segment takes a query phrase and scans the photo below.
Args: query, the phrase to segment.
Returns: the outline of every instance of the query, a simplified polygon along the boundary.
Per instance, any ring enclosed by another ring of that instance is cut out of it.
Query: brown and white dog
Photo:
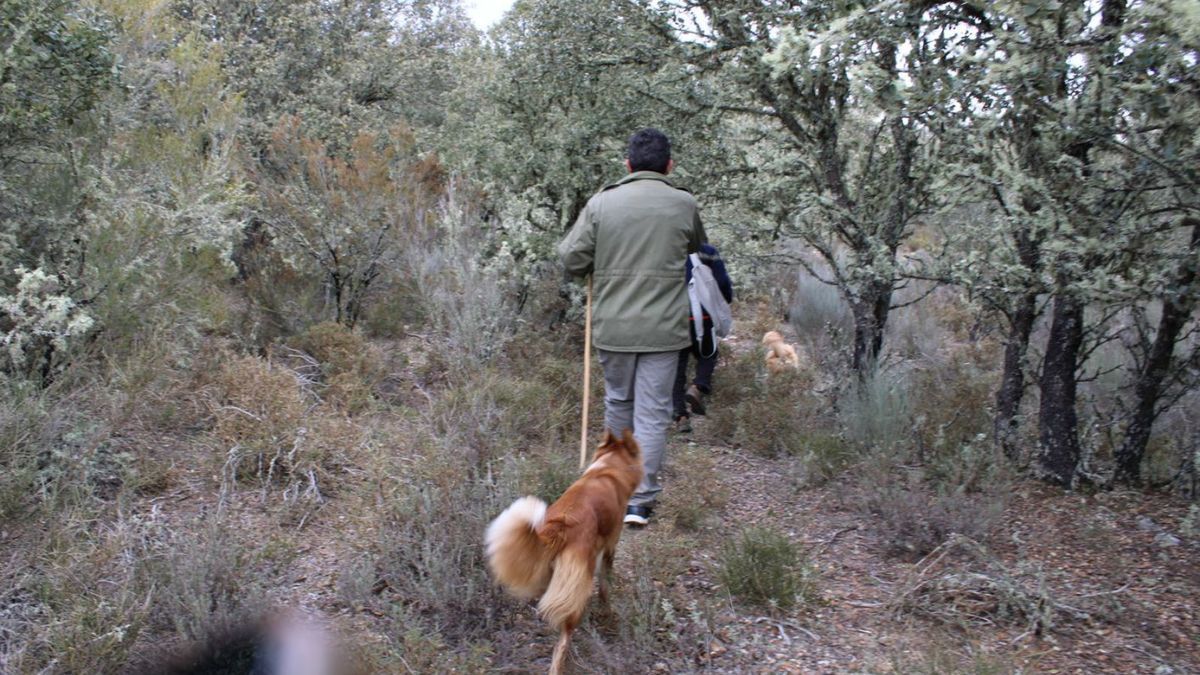
[[[540,598],[538,612],[560,635],[554,651],[550,672],[554,675],[562,672],[571,635],[579,623],[592,591],[593,577],[599,560],[603,561],[599,590],[601,602],[607,603],[607,587],[628,501],[641,479],[643,470],[639,446],[629,429],[619,439],[606,429],[604,440],[597,448],[592,463],[578,479],[549,507],[540,499],[530,496],[518,499],[489,525],[485,537],[488,564],[495,578],[514,596],[524,599]]]
[[[784,342],[782,335],[775,331],[769,331],[762,337],[762,344],[767,347],[767,353],[765,359],[768,371],[772,373],[782,372],[788,370],[797,370],[800,366],[799,358],[794,347]]]

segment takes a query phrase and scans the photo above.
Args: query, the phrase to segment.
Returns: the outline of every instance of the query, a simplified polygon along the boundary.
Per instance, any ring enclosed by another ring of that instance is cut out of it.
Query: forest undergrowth
[[[184,363],[169,362],[149,344],[110,384],[72,387],[72,396],[54,399],[55,389],[9,398],[0,429],[18,453],[4,485],[6,567],[0,589],[0,661],[8,672],[123,672],[267,615],[296,612],[335,634],[353,672],[512,672],[545,668],[554,639],[529,606],[506,597],[486,575],[480,541],[486,523],[517,495],[554,499],[576,477],[581,335],[572,323],[505,343],[503,356],[490,363],[459,358],[425,334],[385,342],[327,323],[254,356],[214,337]],[[618,555],[618,578],[611,607],[593,606],[572,654],[572,672],[1190,672],[1200,666],[1197,560],[1200,552],[1195,510],[1170,497],[1119,492],[1064,493],[1022,476],[982,440],[990,385],[971,357],[989,346],[944,342],[937,361],[913,355],[859,390],[840,387],[822,362],[819,341],[802,339],[767,301],[742,303],[738,334],[725,343],[710,411],[689,434],[672,434],[664,499],[650,527],[626,533]],[[768,377],[754,335],[781,327],[806,355],[800,370]]]
[[[674,183],[693,192],[736,285],[737,334],[725,343],[709,414],[670,439],[666,493],[652,525],[624,538],[612,606],[592,608],[569,659],[574,672],[1199,672],[1200,400],[1200,202],[1195,67],[1200,57],[1200,7],[1195,0],[945,3],[724,0],[522,0],[487,30],[473,25],[463,0],[232,2],[225,0],[4,0],[0,19],[0,673],[159,673],[165,658],[295,613],[335,636],[349,672],[535,672],[546,668],[552,637],[527,606],[505,596],[486,574],[480,537],[491,518],[522,494],[554,499],[576,477],[585,286],[564,280],[554,247],[598,189],[623,175],[629,135],[650,124],[671,138]],[[769,376],[757,340],[767,330],[781,330],[802,354],[800,369]],[[591,439],[600,439],[602,383],[593,377]]]

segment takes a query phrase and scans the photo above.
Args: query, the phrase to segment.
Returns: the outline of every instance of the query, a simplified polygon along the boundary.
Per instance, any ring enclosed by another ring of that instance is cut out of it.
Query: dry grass
[[[327,476],[348,462],[362,432],[357,425],[337,411],[322,407],[311,392],[311,381],[283,366],[256,357],[231,355],[219,368],[204,390],[204,398],[212,419],[211,439],[221,475],[240,481],[251,481],[264,490],[279,486],[286,501],[322,501],[321,493],[333,489]]]
[[[376,345],[370,343],[358,332],[333,322],[324,322],[311,327],[292,341],[293,346],[303,353],[293,355],[293,360],[298,362],[301,368],[310,364],[302,356],[311,356],[317,367],[312,376],[318,385],[317,390],[322,399],[350,413],[364,412],[371,405],[376,389],[385,376],[386,359],[383,351]]]
[[[685,532],[696,532],[713,515],[720,512],[726,504],[729,496],[729,488],[724,482],[711,452],[694,447],[686,446],[672,451],[670,460],[671,466],[684,468],[672,470],[669,479],[669,489],[664,490],[661,502],[661,517],[669,519],[677,530]]]
[[[974,649],[967,649],[965,653],[954,645],[952,638],[939,638],[932,643],[907,653],[894,655],[889,663],[892,672],[919,675],[941,675],[945,673],[958,673],[964,675],[1008,675],[1022,671],[1019,667],[1004,655],[987,653]]]
[[[306,418],[313,401],[305,395],[292,371],[254,356],[231,356],[220,366],[208,394],[208,407],[213,419],[212,433],[215,440],[224,451],[238,458],[238,478],[257,478],[267,481],[289,475],[317,463],[304,442]]]
[[[428,425],[447,451],[467,458],[473,466],[482,467],[489,462],[514,452],[523,451],[532,446],[565,444],[571,432],[576,402],[572,398],[564,399],[555,388],[537,380],[507,375],[485,370],[472,378],[451,384],[431,405],[427,414]]]
[[[857,505],[861,512],[874,518],[874,525],[888,551],[899,556],[912,559],[925,555],[956,535],[987,540],[999,525],[1004,506],[1004,496],[998,491],[972,495],[950,487],[925,483],[918,472],[906,472],[882,474],[878,472],[868,472],[861,481]]]
[[[1065,606],[1050,595],[1041,576],[1018,573],[1007,568],[988,552],[984,546],[965,536],[955,535],[931,551],[913,569],[892,601],[892,608],[898,612],[917,613],[940,622],[956,625],[968,623],[993,625],[1014,623],[1037,635],[1053,627]],[[964,558],[972,564],[964,568],[960,561]]]
[[[53,412],[44,397],[15,383],[3,382],[5,386],[4,396],[0,396],[0,448],[5,449],[0,452],[0,521],[5,520],[29,507],[38,481],[38,456],[42,449],[49,447],[54,434]]]
[[[339,594],[347,604],[386,616],[388,642],[407,656],[412,650],[449,659],[445,644],[455,645],[456,654],[466,644],[481,644],[517,607],[491,582],[483,562],[482,534],[488,522],[514,498],[522,460],[496,461],[490,470],[477,468],[465,454],[446,451],[420,418],[399,423],[388,431],[389,443],[371,443],[364,487],[358,494],[359,504],[353,510],[361,520],[358,527],[371,534],[357,542],[358,555],[347,561],[340,574]]]
[[[0,577],[0,598],[5,599],[0,614],[0,670],[7,672],[127,672],[130,667],[159,658],[170,646],[195,640],[204,641],[262,609],[262,551],[235,537],[221,517],[171,525],[149,517],[113,518],[97,508],[54,511],[42,539],[21,542],[7,572]],[[108,525],[93,531],[101,517]]]
[[[720,599],[699,597],[676,584],[692,565],[698,542],[687,535],[660,530],[640,532],[629,531],[624,534],[617,555],[618,572],[609,609],[594,603],[584,626],[584,639],[580,640],[581,662],[588,664],[588,670],[603,672],[652,672],[667,655],[686,663],[702,663],[707,657],[706,646],[713,638]]]

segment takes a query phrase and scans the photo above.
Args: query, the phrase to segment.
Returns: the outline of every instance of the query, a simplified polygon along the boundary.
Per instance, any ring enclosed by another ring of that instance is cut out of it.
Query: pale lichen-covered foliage
[[[5,349],[6,365],[4,370],[19,371],[28,365],[29,351],[42,348],[46,341],[58,350],[66,350],[68,340],[87,334],[94,320],[70,297],[61,293],[62,287],[57,279],[48,275],[40,268],[32,270],[18,268],[14,271],[19,277],[14,295],[0,295],[0,309],[6,317],[10,326],[0,338],[0,343]]]
[[[0,264],[8,273],[20,266],[4,311],[10,362],[43,361],[43,377],[75,340],[96,325],[117,339],[152,321],[188,312],[186,279],[198,280],[207,273],[227,274],[230,246],[239,230],[243,191],[232,162],[241,98],[230,89],[221,67],[221,51],[203,43],[173,19],[167,2],[112,2],[63,14],[62,5],[53,2],[17,21],[17,36],[36,32],[45,13],[59,11],[64,29],[45,38],[61,41],[62,59],[97,48],[123,65],[89,81],[91,88],[71,99],[72,109],[35,115],[38,125],[25,129],[20,143],[7,146],[22,154],[12,159],[35,167],[18,182],[8,170],[0,190],[21,189],[16,204],[27,211],[23,216],[0,209],[0,229],[15,246],[0,247]],[[75,78],[96,70],[94,62],[71,71],[61,62],[58,75],[33,69],[26,76],[63,77],[55,86],[68,93]],[[106,43],[90,36],[84,46],[72,42],[90,19],[111,30]],[[217,269],[205,271],[196,254],[212,250]],[[25,100],[46,102],[49,98],[28,98],[5,107],[7,112],[17,111]],[[105,88],[108,78],[118,73],[122,87]],[[153,36],[172,35],[174,45],[167,47]]]

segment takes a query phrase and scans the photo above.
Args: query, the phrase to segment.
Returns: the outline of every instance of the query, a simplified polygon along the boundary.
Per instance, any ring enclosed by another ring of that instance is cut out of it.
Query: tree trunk
[[[1005,348],[1001,385],[996,395],[996,413],[994,421],[994,438],[1009,459],[1016,460],[1020,458],[1020,448],[1017,442],[1018,416],[1024,392],[1024,370],[1029,341],[1036,315],[1037,296],[1033,293],[1025,293],[1019,299],[1011,320],[1008,337]]]
[[[1195,252],[1200,248],[1200,220],[1189,219],[1192,230],[1189,254],[1170,289],[1175,296],[1165,298],[1157,332],[1135,386],[1136,401],[1133,415],[1121,444],[1115,453],[1116,465],[1114,481],[1135,484],[1140,478],[1140,467],[1154,422],[1158,414],[1157,405],[1172,362],[1176,343],[1192,312],[1196,301],[1192,287],[1196,280]]]
[[[890,284],[873,283],[868,285],[865,295],[859,302],[854,304],[852,308],[854,319],[854,344],[852,360],[852,368],[860,379],[865,379],[871,372],[881,351],[884,332],[891,306],[892,290]]]
[[[874,350],[874,345],[880,342],[876,336],[877,332],[872,314],[865,309],[856,307],[853,312],[854,316],[854,335],[852,361],[852,368],[860,379],[865,379],[867,374],[875,362],[877,354]]]
[[[1063,486],[1071,486],[1081,453],[1078,435],[1078,421],[1076,409],[1076,368],[1083,335],[1083,305],[1079,298],[1064,294],[1055,299],[1051,329],[1040,380],[1041,398],[1039,413],[1040,443],[1038,465],[1044,479]]]

